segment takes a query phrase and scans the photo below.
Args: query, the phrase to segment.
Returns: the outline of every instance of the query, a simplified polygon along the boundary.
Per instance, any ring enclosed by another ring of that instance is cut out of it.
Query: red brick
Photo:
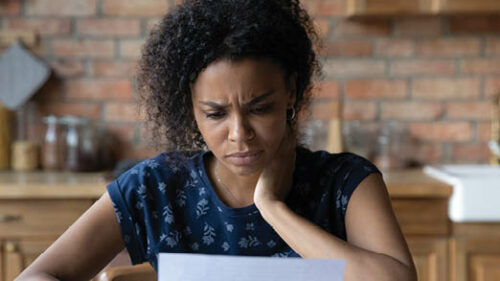
[[[334,16],[343,15],[345,12],[345,0],[309,0],[307,1],[302,1],[304,6],[310,15],[315,16]]]
[[[96,14],[96,0],[26,0],[26,14],[30,16],[88,16]]]
[[[50,115],[62,116],[67,115],[72,115],[89,118],[93,120],[97,120],[100,119],[102,108],[101,103],[79,102],[63,102],[53,101],[55,102],[45,103],[41,105],[41,112],[43,116]]]
[[[375,120],[377,114],[377,110],[376,103],[372,102],[348,101],[343,104],[342,120]]]
[[[461,69],[462,73],[467,74],[500,74],[500,59],[493,59],[467,59],[462,62]]]
[[[434,59],[431,60],[427,59],[412,59],[410,60],[397,60],[392,62],[390,66],[390,71],[392,75],[404,76],[425,75],[452,75],[456,73],[455,64],[454,60]]]
[[[121,148],[118,152],[117,155],[119,155],[120,159],[146,159],[154,156],[158,154],[160,152],[144,144],[138,146],[134,146],[130,144],[127,144]]]
[[[132,96],[132,88],[129,80],[101,80],[79,79],[77,80],[67,80],[64,86],[65,94],[66,97],[72,99],[81,99],[85,100],[89,99],[100,100],[130,100]]]
[[[79,34],[84,35],[96,36],[111,37],[125,37],[138,36],[141,34],[141,30],[140,21],[137,19],[112,19],[108,18],[98,19],[94,18],[92,19],[81,19],[77,21],[77,30]]]
[[[128,124],[107,124],[106,127],[109,132],[114,136],[115,136],[121,141],[128,142],[126,143],[131,143],[134,139],[136,130],[135,125],[134,123],[130,124],[126,123]]]
[[[394,98],[398,99],[406,97],[408,90],[407,82],[403,80],[370,79],[361,79],[359,80],[350,80],[346,82],[345,87],[346,96],[350,98],[368,99],[385,98]]]
[[[440,103],[432,102],[404,101],[406,102],[383,102],[381,105],[381,118],[384,119],[407,120],[435,120],[439,118],[443,113],[443,108]]]
[[[482,120],[490,120],[493,108],[491,102],[481,102],[451,102],[446,105],[447,115],[448,119],[458,119],[465,120],[463,119]]]
[[[489,55],[500,55],[500,38],[487,38],[486,49],[486,54]]]
[[[373,52],[373,47],[371,42],[366,40],[337,40],[339,41],[327,42],[324,47],[326,47],[321,51],[319,55],[322,56],[349,57],[371,56]]]
[[[6,20],[6,27],[11,29],[31,31],[35,31],[37,34],[44,35],[68,35],[71,31],[70,19],[64,19],[42,18],[38,19],[32,18],[13,18]]]
[[[453,144],[451,147],[451,154],[452,162],[457,163],[488,163],[490,155],[490,151],[486,142],[477,142],[479,143],[465,144]]]
[[[106,121],[119,122],[134,122],[139,120],[138,108],[136,103],[124,102],[108,102],[105,106],[105,117]]]
[[[440,17],[415,17],[417,18],[409,17],[404,17],[395,20],[394,25],[394,32],[396,35],[411,36],[436,36],[441,34],[442,30],[442,22]]]
[[[472,139],[473,135],[473,129],[470,123],[466,122],[441,122],[437,123],[414,123],[410,124],[410,134],[414,137],[421,140],[432,141],[439,141],[443,142],[452,141],[466,141]]]
[[[488,141],[492,139],[492,126],[491,122],[478,122],[478,136],[480,141]]]
[[[485,93],[486,97],[490,98],[496,95],[499,95],[500,93],[500,77],[492,77],[494,78],[490,78],[486,79],[485,86]]]
[[[368,60],[360,60],[356,59],[344,60],[334,60],[330,59],[332,60],[328,60],[324,63],[323,70],[327,77],[336,77],[340,76],[344,77],[355,76],[381,76],[385,75],[386,65],[384,61],[372,59]]]
[[[167,13],[168,9],[168,1],[164,0],[151,0],[147,1],[127,0],[103,0],[102,6],[102,10],[104,15],[118,16],[162,16]]]
[[[313,91],[312,93],[313,97],[318,98],[325,98],[338,99],[339,95],[339,83],[336,81],[330,81],[328,82],[323,82],[319,84],[314,85]]]
[[[92,61],[91,72],[95,77],[103,77],[126,78],[133,78],[136,74],[137,62],[113,61]]]
[[[413,41],[409,39],[381,39],[376,42],[375,49],[375,54],[388,57],[408,57],[413,55],[415,51],[415,47]]]
[[[20,15],[21,13],[21,0],[6,0],[4,1],[0,1],[0,16],[13,16]]]
[[[389,21],[382,19],[358,20],[353,20],[345,19],[347,20],[342,20],[336,23],[334,30],[335,35],[340,36],[384,36],[389,35],[390,31]]]
[[[131,59],[137,59],[140,57],[141,53],[141,49],[144,43],[144,40],[121,40],[120,45],[120,55],[122,58]]]
[[[330,19],[316,19],[318,18],[314,19],[313,20],[316,31],[320,37],[327,37],[330,31]]]
[[[43,38],[40,42],[33,44],[35,45],[27,46],[27,48],[28,50],[39,57],[43,57],[47,56],[48,52],[47,49],[47,45],[48,45],[44,39]]]
[[[412,87],[413,98],[434,99],[438,100],[445,99],[469,99],[478,98],[480,95],[480,80],[476,78],[442,78],[438,79],[414,79]]]
[[[424,56],[464,56],[479,55],[481,50],[480,49],[481,47],[480,38],[458,38],[444,39],[432,39],[422,40],[417,43],[417,54]]]
[[[431,164],[442,163],[443,153],[442,143],[426,142],[422,142],[418,140],[413,144],[404,146],[403,148],[406,152],[407,149],[409,151],[402,155],[407,155],[407,159],[421,164],[422,165],[427,164]]]
[[[449,24],[450,28],[450,32],[453,34],[462,34],[466,33],[471,34],[486,33],[496,33],[500,32],[500,17],[496,15],[478,15],[476,16],[458,16],[450,18]]]
[[[51,62],[50,63],[51,67],[55,70],[55,74],[59,77],[67,78],[71,77],[72,78],[83,76],[85,73],[85,66],[83,62],[82,61],[72,60],[66,60],[62,59],[64,60],[58,60]]]
[[[63,57],[86,58],[113,58],[115,54],[114,49],[114,44],[112,40],[102,40],[80,39],[54,39],[52,42],[52,54],[57,57]]]
[[[332,109],[334,109],[334,104],[335,100],[329,99],[317,99],[312,102],[310,108],[312,120],[330,120],[338,117],[339,113]],[[302,118],[305,118],[309,116],[307,116],[302,116]]]

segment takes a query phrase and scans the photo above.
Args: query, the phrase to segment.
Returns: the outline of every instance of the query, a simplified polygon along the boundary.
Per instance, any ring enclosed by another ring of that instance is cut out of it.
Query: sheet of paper
[[[269,280],[304,281],[316,280],[317,281],[339,281],[343,280],[345,265],[345,260],[317,259],[285,258],[228,256],[216,255],[188,254],[170,253],[160,253],[158,267],[158,281],[246,281]]]

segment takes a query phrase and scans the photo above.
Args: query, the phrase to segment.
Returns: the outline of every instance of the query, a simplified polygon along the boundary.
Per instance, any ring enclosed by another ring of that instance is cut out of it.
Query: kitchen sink
[[[450,199],[449,206],[449,216],[452,221],[457,222],[500,222],[500,167],[485,165],[442,165],[438,166],[428,166],[424,167],[424,173],[453,186],[453,193]]]

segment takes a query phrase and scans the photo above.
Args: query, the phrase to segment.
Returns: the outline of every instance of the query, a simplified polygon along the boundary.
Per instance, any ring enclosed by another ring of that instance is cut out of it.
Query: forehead
[[[285,88],[285,78],[282,69],[276,64],[268,60],[256,59],[244,59],[233,61],[224,59],[213,62],[201,72],[196,80],[192,85],[193,99],[217,99],[224,100],[236,97],[243,99],[247,99],[271,90],[280,91]]]

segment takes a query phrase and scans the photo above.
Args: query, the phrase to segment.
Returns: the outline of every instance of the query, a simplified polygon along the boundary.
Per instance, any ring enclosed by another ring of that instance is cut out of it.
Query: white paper
[[[233,256],[173,253],[160,253],[158,267],[158,281],[246,281],[267,280],[306,281],[314,280],[317,281],[342,281],[345,268],[345,260],[288,258]]]

